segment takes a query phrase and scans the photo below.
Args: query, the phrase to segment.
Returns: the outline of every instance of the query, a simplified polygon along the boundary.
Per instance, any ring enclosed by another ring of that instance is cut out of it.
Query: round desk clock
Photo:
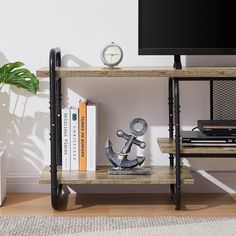
[[[123,57],[123,52],[121,47],[115,43],[113,42],[112,42],[109,44],[104,46],[102,50],[101,51],[101,59],[104,65],[108,66],[108,67],[112,68],[116,66],[122,61]]]

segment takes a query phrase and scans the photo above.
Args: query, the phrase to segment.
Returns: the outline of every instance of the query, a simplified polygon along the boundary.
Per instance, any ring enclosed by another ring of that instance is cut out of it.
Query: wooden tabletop
[[[170,67],[125,67],[112,69],[108,68],[100,67],[61,67],[56,69],[56,73],[57,77],[164,77],[177,77],[184,78],[195,77],[199,78],[210,77],[216,77],[220,78],[227,77],[236,77],[236,67],[185,67],[181,70],[177,70]],[[37,77],[49,77],[49,67],[44,67],[36,71]]]

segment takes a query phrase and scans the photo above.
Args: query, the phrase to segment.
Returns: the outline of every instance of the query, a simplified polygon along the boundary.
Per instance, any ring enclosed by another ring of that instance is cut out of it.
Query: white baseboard
[[[39,175],[35,173],[8,173],[7,176],[7,193],[49,193],[50,191],[50,185],[46,185],[38,184]]]
[[[213,171],[209,172],[201,171],[196,172],[192,172],[193,176],[194,176],[195,184],[191,185],[184,185],[182,188],[182,192],[191,193],[222,193],[226,192],[231,193],[236,193],[236,172],[225,172]],[[81,185],[79,186],[69,186],[74,190],[80,193],[169,193],[169,186],[167,185],[107,185]],[[38,180],[39,176],[37,174],[31,173],[26,174],[22,173],[7,173],[7,193],[50,193],[50,185],[38,184]]]

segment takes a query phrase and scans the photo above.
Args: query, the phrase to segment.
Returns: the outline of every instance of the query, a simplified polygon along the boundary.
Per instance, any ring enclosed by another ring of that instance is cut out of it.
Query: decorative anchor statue
[[[127,141],[126,142],[121,152],[115,153],[113,150],[112,145],[113,145],[110,139],[108,139],[105,146],[106,154],[108,160],[112,163],[115,168],[112,169],[115,171],[109,171],[110,174],[122,174],[121,171],[124,174],[150,174],[147,170],[143,171],[137,171],[140,173],[137,173],[136,169],[133,167],[139,166],[144,162],[145,158],[141,156],[137,156],[137,158],[133,160],[129,160],[128,158],[128,154],[130,153],[132,145],[134,144],[138,146],[143,149],[147,146],[146,145],[145,142],[143,142],[137,139],[138,136],[141,136],[145,134],[147,130],[148,126],[145,120],[141,118],[135,118],[130,124],[130,126],[131,134],[128,134],[121,130],[117,130],[117,136],[125,139]],[[142,127],[140,130],[135,129],[135,125],[136,125],[141,123]],[[131,168],[134,168],[134,169],[131,170]]]

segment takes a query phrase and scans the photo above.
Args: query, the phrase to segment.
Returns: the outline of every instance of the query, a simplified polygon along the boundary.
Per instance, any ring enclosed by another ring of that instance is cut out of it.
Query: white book
[[[76,107],[71,107],[70,114],[70,115],[71,135],[71,170],[79,170],[79,137],[78,120],[78,108]]]
[[[95,104],[91,104],[87,105],[87,171],[96,171],[97,157],[97,146],[98,128],[97,109],[97,105]]]
[[[71,150],[70,143],[70,109],[68,108],[62,108],[62,145],[62,170],[69,170],[71,169],[70,160],[70,148]]]

